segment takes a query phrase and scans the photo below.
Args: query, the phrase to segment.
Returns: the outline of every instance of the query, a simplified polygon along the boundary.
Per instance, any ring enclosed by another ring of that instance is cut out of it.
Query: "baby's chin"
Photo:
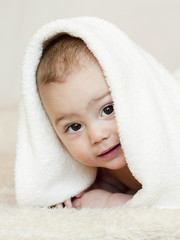
[[[125,159],[112,159],[111,161],[107,162],[105,166],[103,166],[104,168],[114,170],[118,170],[123,168],[127,166],[127,161],[126,163]]]

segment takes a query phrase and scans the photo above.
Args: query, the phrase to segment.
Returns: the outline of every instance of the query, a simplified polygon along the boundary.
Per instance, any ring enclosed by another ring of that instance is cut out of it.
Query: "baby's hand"
[[[71,199],[67,199],[69,200],[64,201],[64,203],[59,203],[55,205],[55,208],[64,208],[64,207],[68,208],[72,208],[73,206],[72,207],[72,203]]]
[[[68,199],[66,200],[62,203],[59,203],[53,206],[56,208],[62,208],[67,207],[65,208],[70,208],[74,207],[72,201],[72,199]],[[77,199],[81,197],[84,193],[86,191],[82,191],[82,192],[76,195],[75,198]]]
[[[88,207],[90,208],[94,208],[98,207],[102,208],[106,207],[110,208],[111,207],[122,206],[129,200],[133,197],[132,195],[120,193],[112,193],[102,189],[95,189],[85,192],[86,191],[79,193],[81,194],[76,195],[74,199],[73,200],[71,199],[66,200],[64,203],[60,203],[55,205],[56,208],[65,208],[63,207],[70,208],[74,208],[79,209]]]
[[[101,189],[95,189],[90,191],[89,191],[83,194],[81,198],[75,199],[73,202],[73,207],[77,209],[79,209],[87,207],[93,208],[98,207],[105,207],[106,203],[108,199],[108,198],[113,194],[109,192]]]
[[[82,197],[73,201],[73,207],[77,209],[79,209],[87,207],[94,208],[98,207],[102,208],[106,207],[110,208],[109,207],[121,206],[124,205],[127,201],[133,197],[134,196],[126,194],[118,193],[112,193],[105,190],[100,189],[96,189],[87,192],[82,195]]]

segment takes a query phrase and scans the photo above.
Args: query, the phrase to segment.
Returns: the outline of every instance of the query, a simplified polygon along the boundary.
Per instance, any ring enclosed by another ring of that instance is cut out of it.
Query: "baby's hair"
[[[44,48],[40,62],[37,69],[37,79],[38,83],[47,84],[53,82],[61,82],[65,79],[63,78],[72,72],[72,71],[77,69],[83,66],[84,59],[91,60],[95,58],[88,48],[83,40],[79,38],[71,36],[67,34],[63,34],[50,39],[44,42],[43,48]]]

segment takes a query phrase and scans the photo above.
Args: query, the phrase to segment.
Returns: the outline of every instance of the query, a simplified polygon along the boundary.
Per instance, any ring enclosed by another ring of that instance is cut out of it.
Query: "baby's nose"
[[[103,127],[101,124],[97,124],[95,125],[94,123],[93,127],[92,125],[88,132],[91,143],[94,144],[98,143],[108,138],[109,137],[109,133],[107,128]]]

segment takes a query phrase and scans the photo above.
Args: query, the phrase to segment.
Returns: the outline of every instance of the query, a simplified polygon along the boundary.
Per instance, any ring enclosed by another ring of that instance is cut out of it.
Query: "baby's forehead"
[[[56,82],[61,82],[63,83],[67,77],[67,76],[75,74],[83,69],[87,69],[90,67],[94,67],[94,65],[98,65],[100,69],[100,66],[95,56],[90,52],[79,52],[76,56],[75,58],[73,55],[72,59],[68,59],[61,54],[61,53],[57,54],[56,58],[51,61],[49,58],[46,64],[42,63],[44,59],[41,60],[38,68],[37,69],[37,82],[47,83]],[[45,65],[43,66],[40,65]]]

